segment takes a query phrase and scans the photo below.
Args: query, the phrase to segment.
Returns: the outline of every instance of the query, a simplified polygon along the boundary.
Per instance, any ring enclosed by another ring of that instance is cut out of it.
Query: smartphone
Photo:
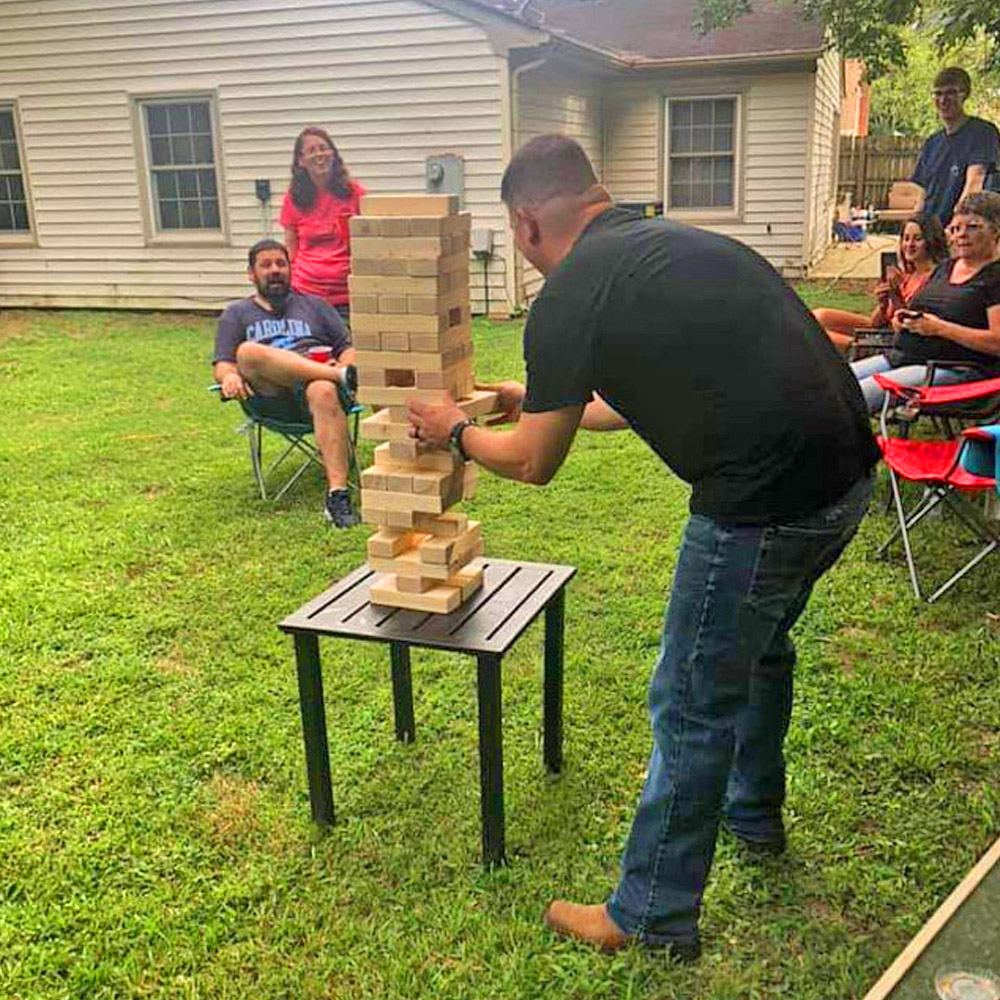
[[[880,275],[883,282],[888,281],[889,269],[898,269],[899,265],[897,253],[894,251],[882,251],[880,258]]]
[[[896,315],[898,315],[902,320],[911,319],[917,319],[923,317],[923,312],[918,310],[901,309],[897,311]]]

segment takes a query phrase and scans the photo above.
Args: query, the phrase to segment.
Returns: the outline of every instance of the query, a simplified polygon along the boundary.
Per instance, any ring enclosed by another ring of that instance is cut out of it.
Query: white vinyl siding
[[[814,100],[812,134],[810,138],[810,157],[808,161],[807,218],[803,252],[805,268],[811,266],[822,256],[829,244],[837,193],[837,175],[839,167],[839,123],[842,87],[842,61],[834,50],[829,50],[818,60],[814,83]]]
[[[515,94],[515,150],[537,136],[554,133],[570,136],[578,141],[587,153],[600,179],[603,168],[603,119],[599,80],[588,74],[548,62],[536,68],[527,70],[517,76]],[[525,297],[530,300],[542,285],[542,275],[518,254],[519,276]]]
[[[497,194],[502,170],[500,61],[480,25],[416,0],[258,0],[235,5],[227,0],[93,0],[13,0],[5,3],[0,48],[0,100],[19,102],[23,150],[31,178],[36,246],[0,247],[0,306],[29,305],[212,308],[246,293],[245,248],[267,232],[281,236],[277,219],[288,180],[293,140],[304,125],[318,124],[330,130],[352,175],[371,192],[423,192],[425,156],[449,151],[464,157],[466,207],[473,211],[473,226],[494,229],[502,245],[504,220]],[[205,246],[194,238],[161,244],[147,233],[148,181],[141,164],[141,140],[136,125],[136,101],[214,93],[218,119],[217,150],[225,245]],[[504,301],[503,245],[490,263],[491,299]],[[255,180],[269,179],[273,199],[265,211],[255,196]],[[482,270],[472,263],[474,309],[482,303]]]
[[[808,145],[813,73],[805,71],[713,75],[659,73],[609,81],[604,92],[605,124],[604,180],[616,200],[654,201],[663,199],[665,172],[665,99],[740,94],[742,107],[742,166],[739,179],[742,187],[737,214],[722,221],[713,221],[709,215],[683,214],[684,220],[735,237],[760,251],[782,274],[800,274],[803,266],[806,154]]]

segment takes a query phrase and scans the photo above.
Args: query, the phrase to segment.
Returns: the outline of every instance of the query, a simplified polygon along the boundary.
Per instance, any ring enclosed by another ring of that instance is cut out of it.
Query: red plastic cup
[[[315,346],[308,349],[307,356],[309,359],[319,363],[327,364],[332,360],[333,354],[332,347],[324,346]]]

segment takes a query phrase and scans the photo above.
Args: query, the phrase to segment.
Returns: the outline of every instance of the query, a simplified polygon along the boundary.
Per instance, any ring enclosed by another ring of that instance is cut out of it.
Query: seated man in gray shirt
[[[249,249],[248,277],[255,287],[254,295],[227,305],[218,323],[212,367],[225,399],[255,397],[254,408],[261,415],[294,422],[312,422],[328,482],[325,513],[328,522],[341,529],[358,524],[347,487],[348,467],[348,431],[346,415],[340,403],[339,384],[346,380],[346,367],[355,359],[349,336],[337,311],[322,299],[290,291],[290,263],[285,246],[274,239],[263,239]],[[318,347],[330,347],[331,357],[329,364],[309,359],[309,350]]]

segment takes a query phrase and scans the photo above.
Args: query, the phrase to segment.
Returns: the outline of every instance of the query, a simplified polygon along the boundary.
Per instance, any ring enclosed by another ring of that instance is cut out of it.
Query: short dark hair
[[[582,194],[597,183],[597,178],[589,159],[580,144],[569,137],[557,134],[538,136],[526,144],[514,155],[503,175],[500,194],[502,200],[509,208],[524,203],[539,203],[557,195],[573,195]]]
[[[972,214],[980,216],[990,224],[996,233],[1000,233],[1000,194],[989,191],[979,191],[966,196],[955,206],[954,214]]]
[[[946,67],[938,72],[933,82],[933,87],[956,86],[962,89],[967,98],[971,93],[971,79],[968,73],[963,69],[959,67]]]
[[[258,241],[251,246],[248,252],[248,264],[250,269],[254,268],[257,256],[262,252],[270,250],[279,250],[284,253],[286,260],[290,257],[286,246],[281,242],[272,238],[265,238]]]

